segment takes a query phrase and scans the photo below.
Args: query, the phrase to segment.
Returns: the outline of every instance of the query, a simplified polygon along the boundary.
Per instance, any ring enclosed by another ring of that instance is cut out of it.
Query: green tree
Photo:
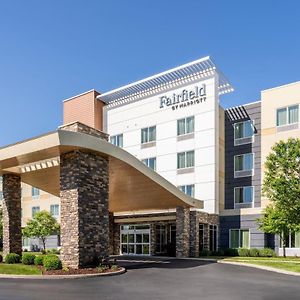
[[[271,153],[267,156],[265,164],[265,171],[262,190],[264,196],[265,196],[270,200],[270,204],[266,208],[262,217],[258,219],[258,223],[261,230],[265,232],[279,235],[282,244],[284,258],[286,255],[286,248],[288,236],[290,232],[300,232],[300,139],[289,138],[288,141],[280,141],[273,146]]]
[[[23,235],[26,237],[30,237],[39,238],[43,244],[43,248],[45,251],[45,247],[47,236],[54,234],[58,234],[60,230],[60,226],[57,222],[57,221],[49,212],[45,211],[42,211],[35,214],[34,218],[28,221],[26,226],[23,230]]]

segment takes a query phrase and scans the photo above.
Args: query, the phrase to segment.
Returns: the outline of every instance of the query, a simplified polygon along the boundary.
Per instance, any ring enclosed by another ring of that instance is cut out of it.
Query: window
[[[3,200],[3,191],[0,191],[0,201]]]
[[[40,190],[38,188],[32,187],[32,198],[39,198],[40,194]]]
[[[156,170],[156,158],[154,157],[152,158],[143,159],[142,161],[145,165],[154,170]]]
[[[230,248],[250,248],[250,234],[249,229],[230,229],[229,234],[229,244]]]
[[[286,247],[289,248],[300,248],[300,232],[291,232],[286,236],[287,242],[288,240]],[[281,249],[283,247],[282,242],[282,240],[280,240],[280,245]]]
[[[190,117],[184,118],[183,119],[177,120],[177,136],[182,135],[194,132],[194,116]]]
[[[156,126],[151,126],[153,127],[149,127],[141,129],[141,142],[142,144],[151,142],[156,141]]]
[[[177,154],[177,169],[188,168],[194,167],[194,151],[188,151],[186,152],[182,152]]]
[[[53,205],[50,205],[50,211],[51,215],[55,217],[59,216],[59,205],[57,204]]]
[[[188,195],[192,197],[194,197],[194,185],[185,185],[177,187],[183,192]]]
[[[288,107],[277,109],[276,118],[276,125],[279,126],[283,126],[298,123],[299,117],[299,105],[294,105]]]
[[[217,238],[218,230],[217,225],[209,225],[209,233],[210,237],[209,242],[209,251],[217,251],[218,246],[217,243]]]
[[[253,187],[251,186],[247,186],[243,187],[236,187],[234,190],[234,197],[235,207],[240,208],[252,207],[253,199]]]
[[[120,135],[115,135],[110,137],[110,142],[116,146],[121,147],[123,147],[123,134],[118,134]]]
[[[253,120],[249,120],[244,122],[236,123],[234,125],[234,144],[235,146],[244,144],[251,143],[253,142],[254,132]]]
[[[32,207],[32,218],[35,218],[33,217],[37,214],[36,213],[40,212],[40,207],[39,206],[36,206]]]
[[[253,176],[253,153],[246,153],[248,154],[236,155],[234,158],[234,168],[235,172],[234,176],[237,177]]]

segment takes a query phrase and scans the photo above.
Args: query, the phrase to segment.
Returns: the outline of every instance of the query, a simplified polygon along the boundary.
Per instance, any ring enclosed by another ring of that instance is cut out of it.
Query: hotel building
[[[126,151],[180,190],[200,203],[189,209],[189,256],[199,256],[203,250],[216,251],[223,248],[258,248],[271,247],[280,253],[281,249],[277,237],[260,231],[256,221],[268,203],[261,193],[265,160],[275,142],[293,137],[300,137],[299,120],[300,82],[290,84],[262,91],[261,98],[256,101],[235,107],[224,109],[220,104],[220,96],[233,91],[230,83],[209,57],[206,57],[105,93],[92,90],[63,101],[64,115],[64,125],[79,122],[107,134],[110,142]],[[179,232],[176,226],[176,207],[165,209],[152,209],[150,204],[149,209],[141,210],[120,209],[110,218],[111,237],[110,254],[175,255],[176,239],[185,239],[185,233]],[[47,210],[60,221],[60,198],[22,182],[22,226],[39,211]],[[109,193],[126,195],[130,186],[145,197],[132,198],[132,203],[146,201],[148,191],[144,185],[134,180],[134,171],[130,176],[124,173],[123,183],[115,191],[111,185]],[[300,254],[300,234],[291,233],[287,253],[291,255]],[[39,240],[23,239],[23,247],[29,249],[40,248]],[[47,248],[60,247],[60,238],[52,235],[47,241]]]

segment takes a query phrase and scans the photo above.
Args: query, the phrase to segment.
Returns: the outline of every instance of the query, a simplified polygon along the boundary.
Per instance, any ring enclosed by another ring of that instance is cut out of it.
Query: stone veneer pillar
[[[108,186],[109,182],[108,163],[108,159],[96,154],[86,153],[79,150],[60,155],[60,181],[61,189],[60,193],[61,201],[61,257],[63,265],[74,268],[79,268],[87,266],[91,264],[101,257],[109,257],[109,222],[108,199]]]
[[[15,253],[21,255],[22,253],[22,241],[21,218],[21,181],[20,176],[12,174],[4,174],[3,177],[3,241],[3,254],[4,258],[8,253]]]
[[[189,208],[179,207],[177,207],[176,210],[176,257],[180,258],[183,257],[188,257],[189,255],[190,241],[190,212]]]
[[[199,255],[199,217],[197,211],[191,211],[190,214],[190,257],[198,257]]]

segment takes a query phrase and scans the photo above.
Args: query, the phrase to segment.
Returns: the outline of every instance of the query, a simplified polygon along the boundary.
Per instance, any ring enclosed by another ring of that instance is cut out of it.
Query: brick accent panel
[[[62,245],[61,257],[63,264],[69,267],[78,268],[86,266],[92,263],[96,258],[109,256],[109,222],[108,199],[109,173],[108,175],[108,160],[96,154],[86,153],[77,150],[61,155],[60,163],[60,180],[61,190],[60,194],[61,200],[61,247]]]
[[[198,257],[199,255],[199,215],[197,211],[191,211],[190,214],[190,257]]]
[[[22,242],[21,219],[21,181],[20,176],[11,174],[4,174],[3,177],[3,254],[4,258],[8,253],[15,253],[21,255],[22,253]]]
[[[189,208],[177,207],[176,210],[176,257],[187,257],[189,256],[190,240],[190,212]]]

